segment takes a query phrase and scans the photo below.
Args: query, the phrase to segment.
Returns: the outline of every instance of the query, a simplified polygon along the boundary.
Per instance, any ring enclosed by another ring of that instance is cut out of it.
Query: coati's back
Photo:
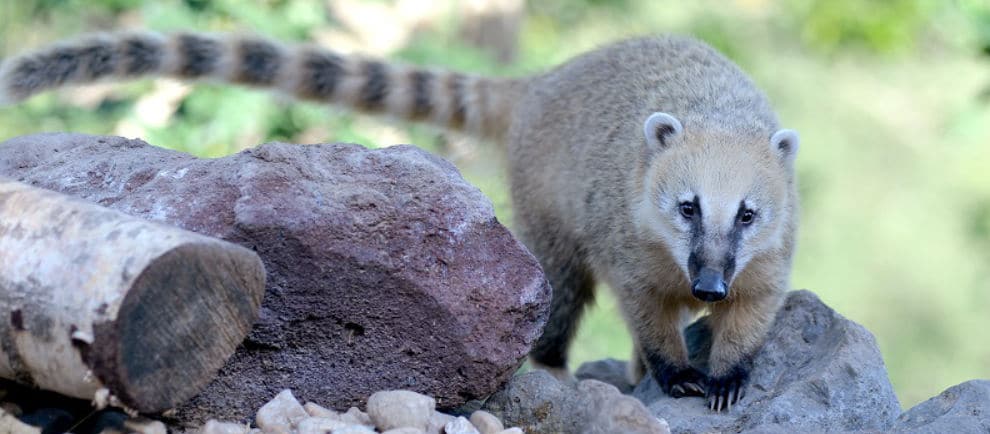
[[[628,190],[643,182],[646,158],[642,134],[643,120],[659,109],[681,120],[686,134],[702,130],[722,130],[741,139],[751,138],[759,140],[739,140],[739,147],[746,147],[750,142],[763,143],[778,127],[776,117],[765,96],[742,71],[718,52],[698,40],[674,36],[661,36],[623,41],[579,56],[552,71],[532,79],[526,96],[517,104],[508,138],[510,165],[513,177],[513,196],[521,198],[544,198],[539,206],[555,207],[544,211],[560,214],[573,229],[592,234],[603,234],[619,219],[628,217],[630,213],[616,212],[617,207],[625,209]]]

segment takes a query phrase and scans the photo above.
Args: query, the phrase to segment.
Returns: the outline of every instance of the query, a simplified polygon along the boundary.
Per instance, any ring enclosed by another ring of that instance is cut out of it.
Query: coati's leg
[[[782,298],[780,294],[772,293],[737,298],[730,303],[716,303],[711,306],[711,314],[708,319],[712,334],[712,348],[709,361],[710,370],[706,388],[709,407],[717,411],[730,407],[744,395],[755,354],[762,345]]]
[[[533,252],[540,260],[552,289],[550,314],[542,335],[537,341],[530,353],[531,360],[536,367],[546,370],[559,379],[571,378],[567,370],[567,357],[569,345],[576,333],[580,319],[587,304],[593,300],[594,279],[583,261],[577,243],[569,243],[559,236],[548,238],[554,231],[546,230],[539,240],[529,243]]]
[[[633,344],[633,350],[627,368],[626,376],[629,383],[634,386],[638,384],[646,374],[647,370],[646,365],[643,358],[643,354],[637,339],[634,339]]]
[[[672,397],[695,396],[704,396],[704,374],[690,366],[687,349],[682,332],[687,313],[685,307],[671,300],[666,300],[661,297],[653,297],[644,294],[645,298],[652,299],[652,302],[641,297],[628,297],[626,305],[627,312],[632,312],[634,337],[637,341],[644,362],[662,390]]]

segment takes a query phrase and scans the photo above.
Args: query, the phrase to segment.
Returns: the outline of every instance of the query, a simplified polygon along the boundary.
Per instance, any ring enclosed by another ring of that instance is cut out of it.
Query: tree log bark
[[[143,412],[156,412],[175,406],[199,392],[213,377],[251,329],[257,318],[266,280],[261,259],[249,249],[166,225],[135,218],[81,200],[0,178],[0,377],[79,398],[92,399],[104,387],[124,405]]]

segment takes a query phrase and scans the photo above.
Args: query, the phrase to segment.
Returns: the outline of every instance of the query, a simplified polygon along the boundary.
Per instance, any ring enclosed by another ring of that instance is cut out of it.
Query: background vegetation
[[[749,0],[684,2],[645,0],[538,0],[526,5],[515,62],[503,63],[459,37],[460,10],[453,1],[270,0],[251,2],[232,0],[22,0],[0,2],[0,58],[80,32],[120,28],[183,29],[254,32],[289,41],[313,41],[338,50],[368,52],[399,60],[495,74],[520,74],[544,70],[580,52],[627,36],[660,32],[686,33],[708,41],[740,64],[771,96],[785,125],[801,131],[803,142],[798,161],[803,199],[803,223],[794,279],[795,286],[812,289],[844,315],[863,324],[876,335],[903,405],[908,407],[968,378],[990,377],[990,347],[983,332],[990,330],[990,51],[990,8],[985,0]],[[452,159],[495,203],[502,220],[512,223],[500,165],[485,145],[440,135],[428,128],[354,116],[338,109],[288,101],[265,92],[208,84],[192,87],[164,79],[124,85],[98,85],[45,94],[16,107],[0,109],[0,139],[42,131],[65,130],[141,137],[154,144],[206,156],[220,156],[273,139],[303,143],[345,141],[374,146],[412,142]],[[573,355],[577,362],[609,356],[628,358],[630,343],[609,296],[603,295],[582,329]]]

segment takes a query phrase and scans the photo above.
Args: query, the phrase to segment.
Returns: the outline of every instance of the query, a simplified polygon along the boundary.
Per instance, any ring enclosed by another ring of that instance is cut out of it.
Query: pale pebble
[[[467,419],[462,416],[447,423],[444,428],[444,434],[480,434],[476,427]]]
[[[266,434],[291,434],[296,424],[309,416],[305,410],[288,389],[281,392],[273,399],[267,403],[258,410],[255,421],[258,427]]]
[[[384,431],[394,428],[409,427],[421,429],[427,429],[430,417],[435,409],[435,399],[415,392],[403,390],[383,391],[374,393],[368,398],[367,407],[367,412],[375,426]]]
[[[504,426],[500,420],[492,414],[482,410],[478,410],[472,413],[469,420],[478,430],[482,434],[496,434],[504,430]]]

